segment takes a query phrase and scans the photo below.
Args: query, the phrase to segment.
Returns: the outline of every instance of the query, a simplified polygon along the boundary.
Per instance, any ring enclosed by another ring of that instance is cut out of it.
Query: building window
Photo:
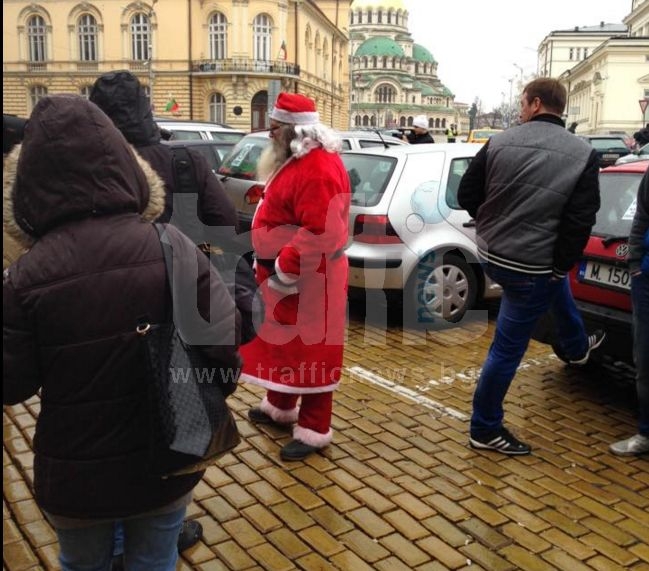
[[[383,13],[380,9],[378,12],[378,23],[380,24],[382,23],[382,19]]]
[[[35,15],[30,18],[27,25],[27,32],[29,44],[29,57],[31,62],[42,62],[46,61],[46,27],[44,19],[40,15]]]
[[[210,59],[214,60],[226,58],[227,22],[225,17],[222,13],[218,12],[211,16],[209,23],[209,39]]]
[[[87,99],[89,99],[92,86],[88,85],[86,85],[80,88],[80,95]]]
[[[589,50],[588,48],[584,48],[583,55],[584,59],[586,59],[588,58],[588,54]]]
[[[48,92],[46,87],[42,85],[35,85],[30,88],[30,101],[32,109],[35,107],[39,100],[46,96]]]
[[[260,15],[256,16],[253,22],[253,59],[267,61],[271,59],[271,38],[272,22],[270,17],[264,13]]]
[[[574,57],[574,50],[575,49],[571,48],[569,50],[569,60],[572,61]]]
[[[98,57],[97,52],[97,23],[94,17],[89,14],[84,14],[79,18],[78,23],[79,57],[80,61],[97,61]]]
[[[147,61],[150,57],[150,22],[148,17],[142,13],[136,13],[131,20],[131,35],[132,59],[138,61]]]
[[[578,60],[578,62],[581,58],[581,48],[577,48],[576,51],[576,60]]]
[[[375,102],[380,103],[394,103],[396,100],[396,90],[390,85],[386,84],[382,84],[377,87],[375,91]]]
[[[213,93],[210,99],[209,106],[209,110],[210,122],[217,123],[225,123],[226,109],[226,101],[224,97],[219,93]]]

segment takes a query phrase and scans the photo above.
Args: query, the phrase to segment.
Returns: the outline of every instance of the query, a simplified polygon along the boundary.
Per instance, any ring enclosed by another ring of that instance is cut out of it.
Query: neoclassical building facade
[[[128,69],[138,76],[150,94],[156,115],[223,123],[249,131],[266,127],[268,108],[279,91],[300,92],[315,99],[323,122],[341,130],[349,125],[349,42],[346,30],[349,16],[350,0],[137,0],[133,2],[118,0],[33,0],[3,0],[3,112],[27,117],[39,98],[52,93],[78,93],[86,96],[98,75],[112,70]]]
[[[448,126],[456,125],[461,132],[468,129],[467,104],[455,104],[453,92],[442,83],[437,74],[438,63],[428,49],[414,41],[408,29],[408,13],[403,0],[354,0],[351,5],[349,26],[351,62],[350,123],[352,127],[368,127],[387,128],[411,126],[415,115],[427,115],[430,130],[434,133],[443,134]]]

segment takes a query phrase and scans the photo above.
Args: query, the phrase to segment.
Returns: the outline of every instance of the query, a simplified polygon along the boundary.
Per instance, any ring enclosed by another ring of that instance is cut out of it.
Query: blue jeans
[[[634,357],[636,368],[636,382],[638,405],[638,421],[639,433],[649,437],[649,276],[642,274],[632,277],[631,288],[633,315],[634,347]]]
[[[586,351],[588,342],[582,319],[572,297],[567,278],[557,280],[548,275],[538,276],[528,275],[489,265],[484,269],[490,277],[502,286],[503,292],[494,336],[473,397],[473,411],[470,428],[472,437],[486,437],[500,429],[503,422],[503,401],[529,343],[536,323],[549,309],[552,313],[557,330],[557,342],[568,359],[579,359]]]
[[[124,559],[126,568],[130,571],[175,571],[178,557],[177,542],[186,511],[184,507],[176,511],[164,514],[123,520],[124,540]],[[56,529],[61,550],[59,558],[63,571],[110,571],[113,554],[115,527],[115,522],[110,521],[92,526],[73,529]]]

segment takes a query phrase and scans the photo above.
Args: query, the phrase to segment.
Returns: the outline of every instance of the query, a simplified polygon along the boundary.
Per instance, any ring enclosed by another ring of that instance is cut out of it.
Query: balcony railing
[[[77,70],[80,71],[97,71],[98,69],[98,62],[96,61],[83,61],[77,63]]]
[[[27,67],[29,72],[43,72],[47,71],[48,67],[46,62],[28,62]]]
[[[233,59],[209,60],[203,60],[195,62],[192,67],[192,72],[197,73],[211,74],[220,73],[251,73],[289,75],[299,77],[300,73],[300,66],[281,60],[270,61],[266,60],[256,60],[241,58],[235,58]]]

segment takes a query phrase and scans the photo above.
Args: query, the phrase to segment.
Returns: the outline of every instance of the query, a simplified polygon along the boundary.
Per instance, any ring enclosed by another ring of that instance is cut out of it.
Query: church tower
[[[350,9],[350,71],[351,79],[350,102],[350,123],[352,128],[372,128],[385,129],[410,127],[415,115],[426,115],[431,133],[442,135],[450,124],[460,124],[459,112],[454,103],[454,95],[439,79],[437,73],[438,64],[429,50],[414,41],[408,29],[409,13],[403,0],[353,0]]]

